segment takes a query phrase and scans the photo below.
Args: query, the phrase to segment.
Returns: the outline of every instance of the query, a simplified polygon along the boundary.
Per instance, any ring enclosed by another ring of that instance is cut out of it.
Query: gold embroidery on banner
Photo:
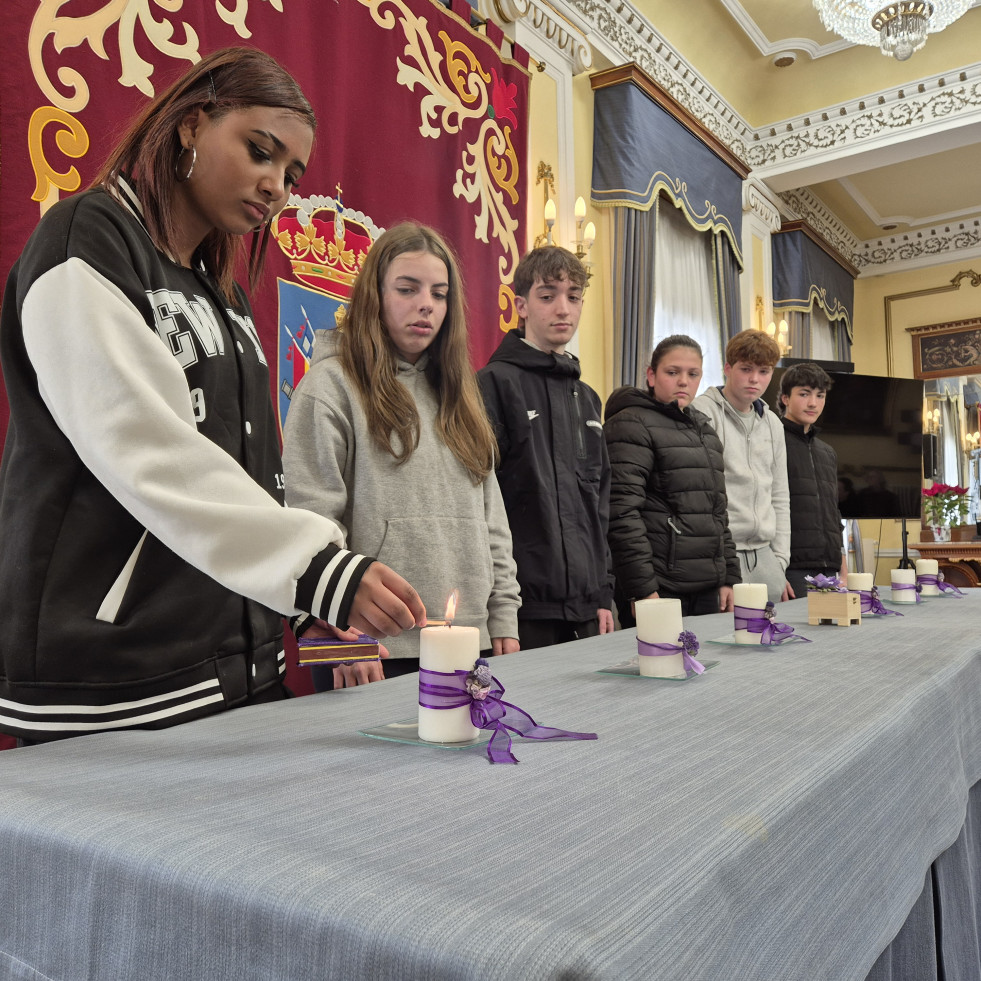
[[[80,176],[74,167],[61,174],[46,161],[40,133],[54,119],[64,124],[71,137],[60,131],[56,139],[57,147],[68,156],[79,158],[89,150],[88,136],[81,124],[71,116],[87,108],[91,92],[83,73],[65,64],[57,64],[53,79],[45,60],[85,45],[102,61],[111,61],[106,49],[106,35],[112,33],[113,46],[119,51],[119,85],[133,87],[149,98],[156,94],[151,80],[155,67],[137,52],[137,39],[144,49],[143,38],[161,55],[196,63],[201,59],[197,32],[185,19],[174,23],[167,16],[181,12],[186,0],[110,0],[87,15],[60,15],[71,0],[37,0],[37,9],[32,20],[28,40],[28,52],[34,80],[52,105],[38,107],[31,121],[30,154],[38,182],[32,199],[41,202],[42,212],[58,198],[55,188],[72,192],[80,186]],[[246,24],[250,0],[213,0],[218,16],[243,38],[252,37]],[[279,12],[283,11],[282,0],[263,0]],[[154,11],[163,11],[163,19],[155,20]],[[188,9],[197,13],[196,5],[190,3]]]
[[[43,133],[46,126],[57,123],[60,127],[55,136],[55,142],[59,150],[67,157],[80,158],[88,151],[90,140],[84,127],[72,114],[53,106],[41,106],[32,113],[28,129],[28,149],[37,184],[31,199],[42,204],[42,212],[58,199],[58,190],[75,192],[82,182],[79,172],[74,166],[63,172],[56,171],[48,162],[43,152]]]
[[[437,139],[444,133],[457,134],[472,120],[480,121],[475,140],[466,144],[452,190],[454,195],[479,206],[475,221],[475,238],[488,244],[490,233],[499,243],[503,251],[498,263],[503,288],[499,295],[503,315],[513,303],[513,294],[508,287],[520,256],[515,235],[520,220],[509,210],[518,204],[517,183],[520,169],[511,139],[515,87],[485,71],[473,51],[465,43],[453,41],[444,31],[438,34],[445,56],[438,51],[425,18],[416,16],[402,0],[359,0],[380,27],[392,31],[398,24],[405,37],[404,59],[397,59],[397,82],[414,92],[417,86],[421,89],[419,133],[425,138]],[[515,313],[506,320],[514,327],[518,321]],[[502,314],[501,329],[509,329]]]
[[[506,333],[510,330],[518,327],[519,319],[515,305],[515,295],[510,284],[502,283],[499,288],[499,307],[501,314],[499,323],[501,331]]]

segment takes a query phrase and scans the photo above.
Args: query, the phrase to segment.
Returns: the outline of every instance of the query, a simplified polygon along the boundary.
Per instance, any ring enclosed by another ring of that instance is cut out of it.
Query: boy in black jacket
[[[515,307],[522,323],[509,332],[478,376],[487,410],[499,442],[498,478],[509,521],[522,600],[519,616],[519,640],[523,650],[613,631],[612,582],[607,534],[610,470],[601,421],[601,404],[595,392],[581,381],[579,360],[564,350],[577,330],[588,274],[579,259],[564,248],[548,246],[532,250],[519,263],[514,277]]]
[[[823,411],[827,393],[833,383],[829,375],[815,363],[793,365],[781,377],[779,405],[785,430],[791,518],[791,554],[786,576],[794,596],[806,596],[806,576],[848,574],[842,551],[842,526],[838,503],[837,457],[831,446],[819,439],[815,424]]]

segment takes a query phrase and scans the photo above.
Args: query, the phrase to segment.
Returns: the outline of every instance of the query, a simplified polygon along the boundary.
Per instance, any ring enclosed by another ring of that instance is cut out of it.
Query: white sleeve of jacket
[[[175,553],[228,588],[289,616],[308,611],[340,625],[360,578],[370,561],[339,548],[344,538],[338,525],[310,512],[282,508],[231,456],[197,430],[188,386],[181,368],[124,293],[84,261],[73,257],[35,281],[22,307],[25,347],[37,374],[40,396],[86,467],[142,525]],[[304,608],[296,606],[298,591],[309,600]]]
[[[501,637],[518,638],[517,612],[521,604],[520,591],[516,576],[516,564],[513,558],[511,534],[505,508],[496,475],[492,471],[483,483],[484,507],[491,555],[493,575],[493,586],[488,602],[488,630],[491,638]]]
[[[789,481],[787,466],[786,439],[783,423],[772,412],[767,415],[770,426],[773,454],[772,504],[776,520],[776,531],[770,547],[785,571],[789,564],[791,543],[791,527]]]

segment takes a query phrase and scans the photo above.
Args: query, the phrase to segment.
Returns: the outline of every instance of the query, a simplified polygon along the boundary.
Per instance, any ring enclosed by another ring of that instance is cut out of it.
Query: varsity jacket
[[[522,600],[520,619],[555,619],[578,623],[597,618],[597,610],[612,608],[612,579],[607,538],[610,469],[602,434],[600,398],[580,378],[580,364],[574,356],[541,351],[525,342],[519,329],[508,333],[478,376],[487,410],[497,437],[500,457],[497,474],[510,526]]]
[[[813,426],[805,433],[802,425],[782,418],[786,441],[788,473],[790,488],[792,533],[790,567],[817,572],[827,569],[837,570],[841,567],[842,527],[837,498],[837,456],[833,448],[818,438],[819,430]]]
[[[284,430],[284,463],[288,505],[313,510],[339,523],[351,548],[377,556],[411,582],[434,617],[442,616],[449,594],[456,588],[460,596],[453,624],[479,628],[481,650],[491,647],[491,637],[517,637],[517,612],[520,602],[509,528],[497,480],[493,473],[475,487],[467,470],[452,453],[435,429],[439,400],[427,376],[428,353],[424,353],[415,364],[399,360],[397,378],[413,397],[420,420],[419,443],[402,464],[373,440],[359,395],[345,374],[338,355],[337,330],[317,332],[312,364],[293,395]],[[385,641],[391,657],[419,657],[419,631],[411,630]]]
[[[748,434],[735,409],[727,402],[720,387],[711,387],[692,401],[692,407],[707,416],[723,446],[729,526],[737,550],[754,549],[769,545],[775,557],[786,569],[790,556],[791,525],[785,442],[779,417],[759,398],[752,405],[752,426]]]
[[[610,507],[610,541],[618,589],[626,600],[635,600],[663,590],[675,594],[693,594],[742,581],[727,518],[726,484],[721,443],[706,417],[691,407],[682,410],[676,402],[663,404],[638,388],[623,387],[614,392],[606,404],[605,435],[612,468]]]
[[[342,530],[321,516],[283,507],[283,479],[266,362],[245,296],[230,306],[202,268],[186,269],[155,249],[146,231],[133,187],[121,181],[113,195],[99,188],[65,199],[46,213],[9,275],[0,316],[0,355],[11,414],[0,475],[0,730],[35,741],[119,728],[167,726],[228,708],[277,683],[285,671],[281,616],[310,612],[344,628],[355,590],[370,560],[341,548]]]

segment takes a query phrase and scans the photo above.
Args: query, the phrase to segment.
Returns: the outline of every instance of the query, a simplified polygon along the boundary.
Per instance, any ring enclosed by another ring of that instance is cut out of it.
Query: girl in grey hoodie
[[[413,583],[431,615],[441,616],[451,590],[458,589],[460,598],[454,623],[479,627],[482,647],[496,654],[517,651],[517,612],[520,602],[509,528],[494,470],[495,441],[469,359],[462,287],[456,259],[446,243],[430,228],[406,222],[385,232],[371,247],[353,290],[350,304],[340,329],[318,332],[312,365],[294,394],[283,434],[287,504],[329,516],[346,531],[347,545],[390,565]],[[412,629],[388,644],[389,660],[341,669],[314,669],[317,690],[372,681],[418,669],[419,632]],[[327,628],[317,624],[299,633],[324,632]]]

